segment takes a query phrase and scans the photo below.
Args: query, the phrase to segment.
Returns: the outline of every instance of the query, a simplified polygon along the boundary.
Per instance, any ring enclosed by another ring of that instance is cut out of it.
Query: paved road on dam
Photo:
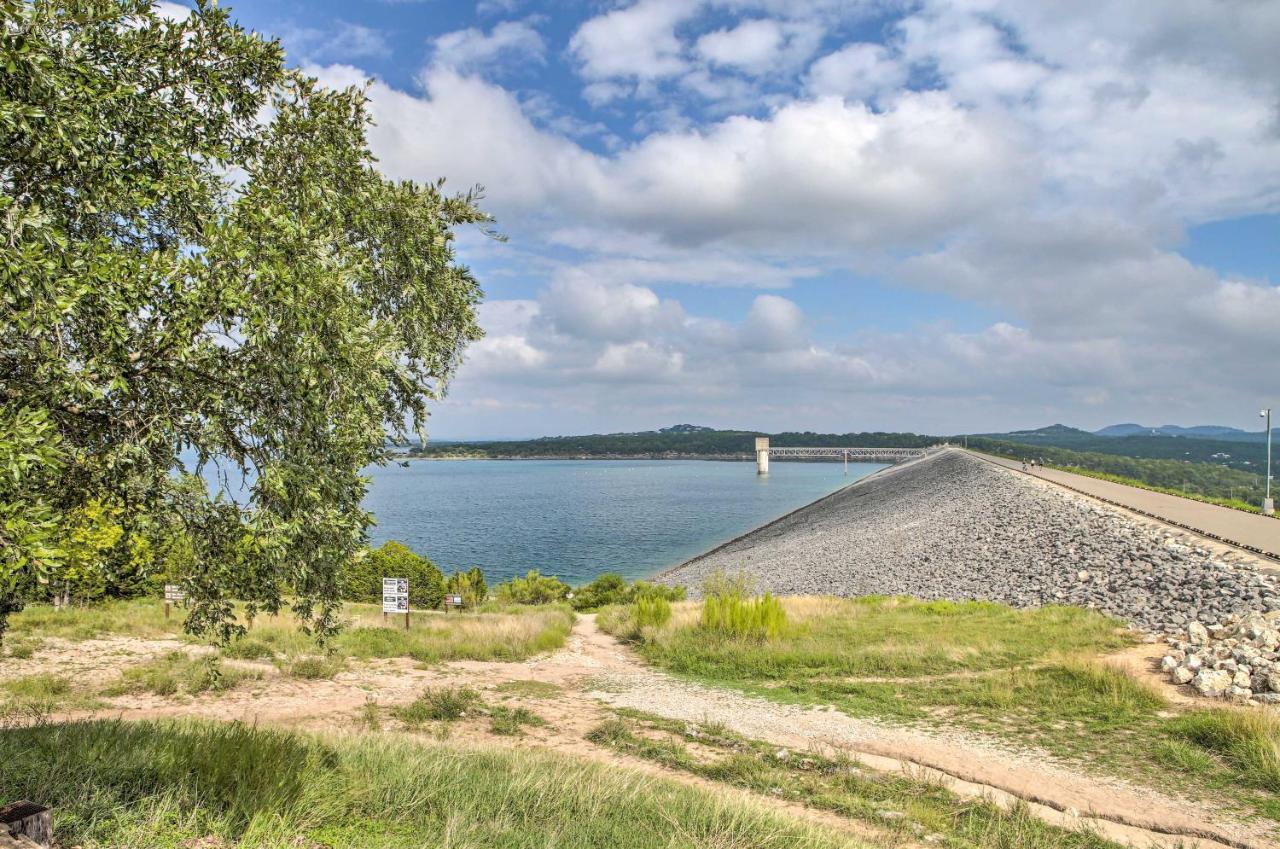
[[[1027,473],[1130,510],[1172,523],[1209,537],[1233,544],[1280,560],[1280,520],[1273,518],[1166,494],[1049,468],[1038,467]],[[989,461],[1008,468],[1021,471],[1022,462],[974,452],[969,452]]]

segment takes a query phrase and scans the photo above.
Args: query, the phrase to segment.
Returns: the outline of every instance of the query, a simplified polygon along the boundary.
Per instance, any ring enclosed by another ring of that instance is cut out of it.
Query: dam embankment
[[[1252,556],[1212,551],[1177,529],[1145,521],[1089,499],[988,463],[961,451],[949,449],[877,474],[664,573],[659,580],[686,585],[695,594],[703,579],[716,572],[750,574],[759,590],[780,594],[903,594],[929,599],[981,599],[1025,607],[1056,603],[1091,607],[1151,630],[1176,632],[1192,621],[1216,622],[1236,612],[1280,610],[1280,589],[1274,576],[1257,571]]]

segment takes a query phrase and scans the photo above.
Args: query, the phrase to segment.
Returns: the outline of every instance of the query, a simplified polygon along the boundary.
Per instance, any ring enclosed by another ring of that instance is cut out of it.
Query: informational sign
[[[167,602],[178,602],[186,600],[186,593],[181,589],[180,585],[174,584],[164,584],[164,600]]]
[[[406,578],[388,578],[384,577],[382,594],[383,598],[383,613],[407,613],[409,609],[409,584]]]

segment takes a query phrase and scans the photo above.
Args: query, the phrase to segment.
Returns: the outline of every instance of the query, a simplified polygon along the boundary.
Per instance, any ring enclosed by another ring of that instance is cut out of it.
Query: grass
[[[483,701],[479,693],[473,689],[465,687],[429,687],[412,703],[394,709],[393,714],[408,726],[413,727],[432,721],[450,722],[463,718],[469,712],[483,707]]]
[[[1070,759],[1085,767],[1184,793],[1200,794],[1280,821],[1280,723],[1262,711],[1188,710],[1170,705],[1159,692],[1097,657],[1131,644],[1132,638],[1117,629],[1116,623],[1090,611],[1062,606],[1020,611],[984,601],[959,603],[878,597],[856,599],[783,598],[788,624],[777,637],[765,640],[731,637],[701,627],[698,604],[677,605],[667,626],[637,628],[629,608],[606,609],[597,620],[602,628],[636,642],[637,651],[656,665],[702,681],[733,687],[773,700],[808,705],[831,705],[851,715],[947,728],[962,727]]]
[[[909,677],[991,670],[1039,661],[1050,655],[1116,650],[1132,642],[1118,630],[1118,623],[1091,612],[1069,607],[1048,607],[1037,610],[1016,610],[996,603],[929,601],[874,596],[856,599],[792,598],[780,599],[789,626],[770,640],[743,639],[699,627],[699,604],[681,603],[667,626],[652,630],[639,649],[648,660],[675,671],[728,682],[746,679],[785,681],[813,679],[836,680],[853,676]],[[601,614],[598,623],[612,633],[626,625],[627,609],[612,608]]]
[[[343,658],[332,655],[306,655],[291,660],[286,667],[287,674],[292,677],[307,680],[331,679],[345,668],[345,662]]]
[[[650,849],[684,846],[723,849],[832,849],[859,845],[845,836],[764,809],[761,805],[629,771],[544,753],[490,749],[468,749],[367,735],[329,739],[233,724],[99,721],[0,731],[0,798],[33,798],[54,808],[56,831],[63,843],[113,849],[157,849],[193,845],[204,837],[232,841],[241,849],[322,844],[334,848],[406,849],[425,846],[518,848],[551,846],[573,849],[602,846]]]
[[[800,753],[779,759],[776,748],[729,734],[722,728],[697,727],[645,715],[627,712],[595,728],[588,736],[595,743],[712,781],[826,810],[887,832],[885,842],[890,845],[915,844],[1022,849],[1112,849],[1117,845],[1086,831],[1071,831],[1048,825],[1021,805],[1006,809],[989,801],[960,798],[940,784],[901,774],[884,774],[862,769],[854,758]]]
[[[454,660],[519,661],[563,646],[574,622],[572,610],[563,604],[532,607],[488,605],[479,612],[446,614],[437,612],[415,612],[407,632],[398,618],[385,623],[375,605],[347,604],[343,611],[345,628],[327,647],[334,657],[373,658],[410,657],[427,664]],[[6,654],[30,644],[32,652],[38,639],[52,636],[76,641],[111,636],[188,639],[182,634],[183,610],[175,609],[171,620],[165,620],[160,601],[143,599],[111,602],[56,611],[50,605],[32,605],[10,618],[11,630],[5,641]],[[319,648],[313,638],[301,632],[290,615],[259,615],[247,635],[220,649],[223,656],[234,659],[278,661],[286,672],[297,659],[317,655]]]
[[[261,671],[224,666],[215,656],[194,657],[183,651],[172,651],[149,661],[125,669],[117,680],[103,689],[103,695],[118,696],[127,694],[148,693],[160,696],[171,696],[179,694],[193,695],[210,692],[226,692],[242,682],[262,678]]]
[[[517,736],[523,734],[525,726],[534,727],[542,727],[547,724],[540,716],[525,708],[521,707],[511,708],[503,706],[490,707],[490,731],[494,734],[508,736]]]
[[[496,688],[496,692],[508,696],[538,699],[556,698],[564,692],[561,687],[553,683],[535,680],[514,680],[501,683]]]
[[[184,613],[181,609],[172,610],[172,618],[165,620],[162,601],[153,599],[136,599],[125,601],[113,601],[91,606],[57,610],[46,604],[32,604],[9,618],[10,631],[5,640],[32,636],[41,637],[58,637],[70,640],[84,640],[116,635],[152,639],[181,636]]]

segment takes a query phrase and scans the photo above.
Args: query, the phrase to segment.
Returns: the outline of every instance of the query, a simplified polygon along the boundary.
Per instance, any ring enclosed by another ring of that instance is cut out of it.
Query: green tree
[[[443,573],[429,560],[397,541],[388,541],[379,548],[370,550],[363,556],[354,559],[344,572],[343,597],[349,600],[363,602],[380,602],[382,595],[382,579],[392,577],[409,579],[410,606],[419,609],[434,609],[440,607],[445,591],[445,583]]]
[[[462,595],[464,607],[474,607],[484,602],[488,596],[487,583],[482,571],[478,567],[474,567],[469,570],[456,572],[448,578],[446,585],[446,593]]]
[[[514,577],[509,581],[499,585],[496,589],[497,597],[503,602],[517,604],[547,604],[564,600],[570,591],[569,586],[555,576],[543,576],[536,570],[529,570],[524,578]]]
[[[19,471],[0,488],[4,529],[0,613],[15,606],[15,588],[57,559],[49,522],[98,499],[182,528],[190,544],[188,629],[226,640],[240,629],[230,599],[243,596],[251,614],[289,604],[312,631],[329,634],[336,626],[340,571],[363,545],[370,518],[360,507],[367,483],[359,470],[386,459],[386,437],[422,436],[428,402],[441,396],[466,344],[479,336],[474,311],[482,293],[470,272],[454,261],[452,229],[488,221],[471,196],[449,197],[436,185],[388,181],[377,171],[366,141],[366,98],[361,90],[330,91],[284,66],[281,45],[235,26],[227,11],[203,1],[186,20],[157,17],[149,0],[0,0],[0,359],[0,460]],[[211,470],[247,481],[247,498],[214,494],[194,476]]]

